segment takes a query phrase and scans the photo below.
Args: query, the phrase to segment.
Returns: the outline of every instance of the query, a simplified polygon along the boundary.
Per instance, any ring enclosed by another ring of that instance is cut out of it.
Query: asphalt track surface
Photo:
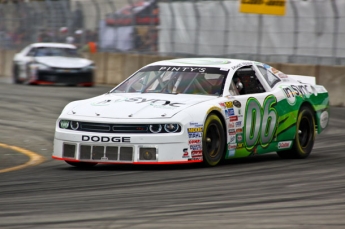
[[[244,159],[230,161],[224,165],[208,168],[199,165],[169,166],[139,166],[99,165],[89,170],[81,170],[70,166],[61,161],[51,159],[55,121],[64,106],[71,101],[90,97],[107,92],[111,87],[100,86],[86,88],[13,85],[4,82],[0,86],[0,126],[0,229],[54,228],[59,229],[89,228],[96,229],[131,228],[210,228],[215,229],[222,228],[310,228],[314,229],[345,228],[345,108],[332,107],[330,124],[327,130],[317,137],[313,152],[307,160],[282,160],[275,154],[271,154]],[[37,155],[34,163],[23,165]]]

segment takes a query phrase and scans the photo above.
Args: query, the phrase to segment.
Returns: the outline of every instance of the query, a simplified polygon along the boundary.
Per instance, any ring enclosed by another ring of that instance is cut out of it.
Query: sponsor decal
[[[242,125],[242,121],[238,121],[234,124],[236,124],[236,128],[243,126]]]
[[[203,157],[193,157],[191,158],[187,159],[190,161],[203,161]]]
[[[189,153],[187,148],[186,148],[184,149],[183,150],[183,154],[182,158],[189,158]]]
[[[218,104],[220,105],[220,106],[224,108],[225,108],[225,104],[222,102]]]
[[[242,133],[243,131],[243,129],[242,128],[238,128],[237,130],[236,128],[236,133]]]
[[[241,134],[237,134],[237,142],[242,142],[243,140],[243,135]]]
[[[241,108],[241,104],[238,100],[234,100],[233,103],[234,106],[238,108]]]
[[[280,71],[275,68],[271,67],[269,68],[272,72],[272,73],[276,74],[280,72]]]
[[[197,132],[195,133],[190,133],[188,134],[189,138],[201,138],[202,136],[202,132]]]
[[[124,98],[113,100],[113,102],[132,102],[137,104],[144,103],[148,103],[153,106],[162,107],[162,106],[171,107],[180,107],[180,105],[185,105],[184,103],[180,103],[174,102],[168,100],[154,99],[148,99],[140,97],[135,97],[131,98]],[[108,103],[111,101],[107,100],[107,104]],[[104,104],[104,101],[103,102]]]
[[[252,63],[250,62],[243,62],[239,64],[232,67],[230,67],[234,70],[243,66],[252,65]]]
[[[235,149],[230,149],[232,150],[228,150],[228,154],[227,157],[231,157],[235,156]]]
[[[201,142],[201,140],[199,139],[192,139],[194,140],[189,140],[189,144],[200,144]]]
[[[234,70],[238,68],[242,67],[242,64],[239,64],[231,67],[233,71]]]
[[[190,122],[189,125],[192,126],[197,127],[201,127],[204,125],[199,123],[194,122]]]
[[[91,105],[96,106],[106,106],[110,104],[112,100],[106,99],[108,100],[104,100],[99,102],[95,102],[91,103]]]
[[[244,144],[245,143],[237,143],[237,147],[236,148],[238,149],[243,148]]]
[[[229,144],[228,146],[228,150],[235,149],[237,148],[237,145],[235,144]]]
[[[202,150],[198,150],[194,151],[191,151],[191,156],[194,157],[202,157]]]
[[[177,67],[169,66],[163,67],[164,66],[160,67],[158,71],[164,71],[181,72],[195,72],[204,73],[206,70],[206,68],[194,67]]]
[[[283,87],[282,89],[286,97],[287,101],[290,105],[294,105],[296,101],[296,97],[300,97],[304,98],[305,97],[309,98],[309,96],[313,93],[309,91],[308,86],[309,85],[291,85],[288,87]]]
[[[238,121],[238,116],[231,116],[229,119],[230,122]]]
[[[193,150],[202,150],[202,146],[200,145],[190,145],[190,149]]]
[[[242,65],[245,66],[252,65],[252,63],[250,62],[242,62]]]
[[[225,112],[226,117],[229,117],[234,115],[234,109],[232,108],[228,109],[226,109]]]
[[[329,116],[328,112],[327,111],[323,111],[320,116],[320,125],[323,129],[326,128],[327,124],[328,124]]]
[[[186,129],[188,130],[188,133],[202,132],[203,130],[203,128],[201,127],[196,127],[194,128],[190,128]]]
[[[285,74],[281,72],[280,72],[276,74],[279,78],[285,79],[289,77]]]
[[[233,106],[233,102],[229,101],[228,102],[224,102],[225,107],[228,108],[232,108]]]
[[[230,135],[233,134],[237,133],[236,132],[236,130],[234,129],[229,129],[228,132]]]
[[[230,135],[229,140],[230,138],[230,143],[236,143],[236,135]]]
[[[278,149],[285,149],[290,148],[292,141],[281,141],[283,142],[279,142],[278,145]]]
[[[122,142],[129,143],[130,141],[130,137],[114,137],[100,136],[96,136],[82,135],[82,141],[102,142],[115,142],[117,143]]]
[[[101,157],[101,160],[108,160],[108,157]]]
[[[228,128],[235,128],[235,123],[234,122],[230,122],[228,125]]]

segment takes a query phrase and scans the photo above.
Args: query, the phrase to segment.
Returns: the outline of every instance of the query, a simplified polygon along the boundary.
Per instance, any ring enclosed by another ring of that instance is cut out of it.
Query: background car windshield
[[[203,67],[169,66],[149,66],[141,70],[112,91],[114,93],[162,93],[185,94],[222,95],[224,81],[228,71],[222,71],[218,68]]]
[[[48,56],[55,56],[72,57],[79,57],[79,55],[76,49],[69,48],[65,48],[47,47],[41,47],[36,49],[35,56],[39,57]]]

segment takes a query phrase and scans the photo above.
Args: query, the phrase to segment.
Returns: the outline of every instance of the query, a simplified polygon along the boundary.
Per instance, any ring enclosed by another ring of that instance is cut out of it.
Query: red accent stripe
[[[197,163],[204,162],[201,160],[192,160],[190,161],[174,161],[156,162],[98,162],[96,163],[103,164],[144,164],[148,165],[153,164],[182,164]],[[61,158],[54,156],[52,156],[53,159],[60,160],[68,161],[73,162],[80,162],[82,161],[74,159],[68,158]],[[90,161],[84,161],[87,162],[92,162]]]
[[[94,86],[93,85],[93,83],[91,82],[84,82],[86,83],[82,83],[78,84],[79,86],[88,87]]]
[[[51,85],[55,83],[47,81],[34,80],[33,81],[29,81],[29,84],[34,84],[37,85],[35,84],[44,85]]]
[[[28,84],[39,85],[53,85],[56,83],[54,82],[45,81],[37,80],[33,80],[28,82],[30,83]],[[90,87],[94,85],[93,82],[86,82],[78,84],[79,86]]]

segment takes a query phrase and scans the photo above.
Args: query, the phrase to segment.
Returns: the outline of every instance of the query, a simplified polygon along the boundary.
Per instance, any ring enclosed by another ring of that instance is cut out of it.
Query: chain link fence
[[[332,65],[345,65],[345,0],[286,0],[286,16],[244,14],[239,12],[240,0],[216,0],[212,1],[196,0],[186,0],[182,1],[168,0],[70,0],[19,1],[15,2],[0,3],[0,49],[13,49],[18,50],[31,43],[38,42],[61,42],[74,43],[78,48],[83,49],[91,41],[98,43],[98,51],[153,54],[175,56],[208,56],[253,59],[260,61]]]

